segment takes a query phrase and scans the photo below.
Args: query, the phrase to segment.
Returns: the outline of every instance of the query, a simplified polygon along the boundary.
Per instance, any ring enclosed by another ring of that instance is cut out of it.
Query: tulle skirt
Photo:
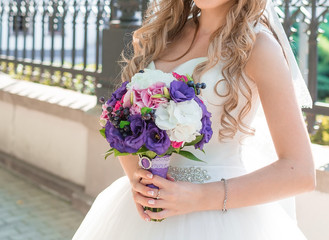
[[[225,213],[218,211],[209,211],[195,212],[184,215],[170,217],[161,222],[146,222],[139,216],[134,202],[132,196],[131,187],[127,176],[120,178],[100,193],[97,197],[82,223],[75,234],[72,240],[163,240],[213,240],[217,239],[224,240],[304,240],[306,239],[294,220],[284,211],[281,205],[276,202],[272,203],[234,209],[230,209]]]

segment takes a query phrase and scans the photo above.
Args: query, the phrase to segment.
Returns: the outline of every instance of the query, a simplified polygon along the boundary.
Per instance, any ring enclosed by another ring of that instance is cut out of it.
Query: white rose
[[[127,84],[127,89],[132,89],[130,88],[135,87],[137,89],[145,89],[158,82],[162,82],[166,84],[166,87],[170,88],[170,83],[176,79],[169,73],[165,73],[160,70],[158,70],[144,69],[144,73],[137,73],[131,78],[131,82]]]
[[[174,114],[174,109],[175,111],[176,104],[174,101],[170,101],[170,102],[163,104],[160,105],[155,112],[155,123],[160,129],[165,130],[169,130],[175,128],[178,122]]]
[[[196,139],[196,136],[200,135],[200,134],[197,130],[194,125],[190,124],[188,125],[178,124],[175,128],[167,131],[167,133],[171,141],[182,142],[190,142]]]

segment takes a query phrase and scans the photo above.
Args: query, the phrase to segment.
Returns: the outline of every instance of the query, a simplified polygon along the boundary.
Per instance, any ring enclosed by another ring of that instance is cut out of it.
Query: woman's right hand
[[[146,197],[151,199],[156,197],[158,193],[158,189],[154,188],[151,188],[145,185],[149,182],[149,180],[153,178],[153,174],[149,171],[141,168],[137,168],[132,177],[131,182],[133,198],[136,205],[137,210],[140,216],[146,221],[150,221],[150,219],[149,215],[144,212],[144,207],[135,200],[139,198],[142,197]],[[167,179],[173,181],[175,180],[168,175],[167,174]]]
[[[140,216],[146,221],[150,221],[150,217],[145,213],[144,214],[144,209],[142,205],[137,202],[136,203],[136,199],[140,197],[140,196],[149,197],[151,198],[156,196],[157,192],[157,189],[150,188],[140,182],[144,179],[148,179],[148,180],[153,178],[153,174],[151,172],[141,168],[137,168],[132,177],[131,182],[133,198],[137,208],[137,210]]]

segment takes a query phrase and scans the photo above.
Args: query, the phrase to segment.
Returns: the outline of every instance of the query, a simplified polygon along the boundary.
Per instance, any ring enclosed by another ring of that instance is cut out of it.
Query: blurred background
[[[61,239],[71,239],[73,235],[98,193],[124,174],[118,161],[113,158],[104,159],[104,152],[110,148],[99,133],[100,126],[98,122],[101,108],[97,99],[101,96],[108,97],[119,81],[120,67],[117,61],[124,46],[128,55],[131,50],[129,44],[133,31],[140,26],[148,1],[140,0],[52,0],[0,0],[0,240],[31,239],[36,240]],[[277,12],[280,17],[302,71],[314,103],[313,109],[302,109],[307,125],[317,169],[317,191],[298,195],[296,201],[297,221],[304,234],[311,240],[329,240],[329,63],[329,2],[325,0],[274,0]]]

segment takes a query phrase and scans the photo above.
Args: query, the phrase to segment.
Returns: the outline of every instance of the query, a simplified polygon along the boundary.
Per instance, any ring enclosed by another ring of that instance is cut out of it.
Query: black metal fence
[[[49,84],[56,85],[93,94],[95,89],[96,78],[101,74],[101,39],[102,29],[107,26],[110,19],[111,6],[109,1],[80,1],[76,0],[70,1],[53,0],[49,1],[26,0],[8,1],[0,1],[0,52],[1,70],[7,72],[13,72],[16,74],[25,76],[36,81],[45,81]]]
[[[138,9],[133,8],[124,13],[120,9],[120,1],[95,0],[0,0],[0,70],[6,72],[13,73],[17,76],[39,82],[44,82],[51,85],[56,85],[91,94],[95,94],[95,87],[97,83],[97,79],[101,78],[102,68],[102,34],[104,28],[108,28],[111,21],[119,21],[123,17],[129,17],[131,12],[134,11],[133,21],[138,18],[135,13],[139,8],[141,4],[138,4]]]
[[[114,28],[122,28],[132,23],[136,24],[140,23],[141,14],[146,7],[146,0],[58,0],[0,0],[0,70],[18,75],[36,81],[68,88],[91,94],[95,94],[98,82],[105,82],[108,74],[104,69],[104,56],[109,55],[108,47],[104,46],[103,39],[104,30],[110,26]],[[308,84],[314,103],[314,109],[303,109],[307,113],[310,130],[314,123],[316,114],[329,115],[329,104],[322,103],[317,101],[317,74],[318,58],[317,39],[320,30],[320,26],[329,10],[329,0],[273,0],[278,7],[277,11],[282,18],[284,27],[288,36],[296,34],[294,26],[296,22],[303,23],[304,29],[298,30],[305,32],[307,53],[305,67]],[[110,41],[121,41],[116,39]]]

